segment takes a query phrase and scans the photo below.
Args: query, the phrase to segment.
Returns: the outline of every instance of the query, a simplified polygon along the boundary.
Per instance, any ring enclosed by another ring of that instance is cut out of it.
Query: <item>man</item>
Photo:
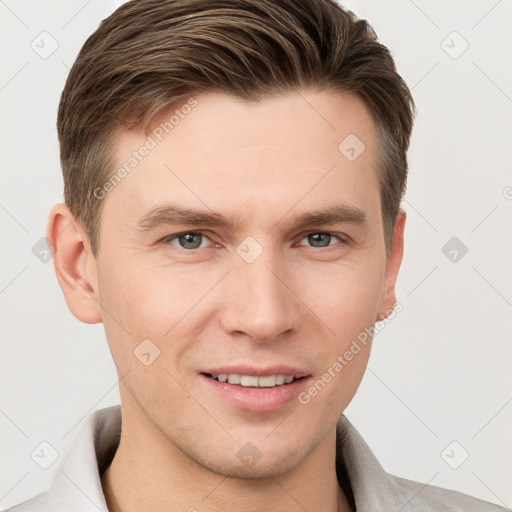
[[[83,47],[71,71],[62,96],[58,120],[66,203],[56,205],[49,215],[47,237],[55,248],[55,271],[71,312],[84,323],[102,322],[120,379],[121,406],[95,412],[85,423],[48,491],[10,510],[19,511],[274,511],[496,511],[504,509],[461,494],[387,475],[343,413],[358,388],[369,357],[375,323],[391,318],[397,303],[394,289],[402,257],[405,213],[399,208],[407,177],[407,151],[413,122],[414,102],[387,49],[379,43],[370,27],[330,0],[139,0],[126,3],[104,21]]]

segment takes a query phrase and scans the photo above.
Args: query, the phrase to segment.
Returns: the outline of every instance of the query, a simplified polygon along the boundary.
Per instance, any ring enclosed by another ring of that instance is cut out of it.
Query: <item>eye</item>
[[[182,249],[193,250],[203,248],[208,245],[204,242],[211,241],[204,233],[200,232],[187,232],[169,236],[163,239],[162,242],[177,246]]]
[[[332,246],[331,241],[336,238],[338,241],[345,242],[340,236],[334,233],[324,232],[314,232],[306,235],[301,241],[306,240],[310,243],[312,247],[322,248],[323,247],[328,247]],[[302,243],[298,245],[303,245]]]

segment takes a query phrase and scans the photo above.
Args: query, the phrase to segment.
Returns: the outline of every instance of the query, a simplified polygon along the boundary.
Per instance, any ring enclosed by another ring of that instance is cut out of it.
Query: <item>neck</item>
[[[351,508],[338,482],[335,468],[336,442],[335,430],[331,431],[298,467],[285,474],[262,479],[234,478],[217,474],[198,464],[176,448],[162,433],[146,420],[126,418],[124,407],[120,445],[111,464],[101,477],[102,485],[109,512],[139,512],[143,511],[162,512],[186,511],[191,512],[269,511],[286,510],[290,512],[309,510],[318,510],[336,512],[350,512]]]

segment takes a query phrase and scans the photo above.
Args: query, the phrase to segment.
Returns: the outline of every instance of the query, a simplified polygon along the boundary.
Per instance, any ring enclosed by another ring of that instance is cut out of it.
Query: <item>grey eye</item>
[[[328,233],[312,233],[308,235],[307,236],[308,242],[314,247],[326,247],[330,245],[331,240],[332,236]]]
[[[192,232],[188,232],[173,236],[168,238],[168,243],[170,243],[184,249],[197,249],[201,247],[204,239],[206,239],[205,235],[201,233]]]

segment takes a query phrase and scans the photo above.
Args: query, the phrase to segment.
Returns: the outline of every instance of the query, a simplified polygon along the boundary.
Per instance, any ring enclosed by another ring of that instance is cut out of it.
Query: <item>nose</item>
[[[269,342],[277,339],[294,328],[300,317],[298,309],[297,299],[291,290],[293,286],[289,275],[286,271],[284,263],[270,250],[266,250],[254,261],[249,263],[236,256],[233,270],[229,274],[224,284],[225,290],[223,305],[221,311],[221,325],[227,333],[240,337],[247,336],[253,340],[260,342]]]

